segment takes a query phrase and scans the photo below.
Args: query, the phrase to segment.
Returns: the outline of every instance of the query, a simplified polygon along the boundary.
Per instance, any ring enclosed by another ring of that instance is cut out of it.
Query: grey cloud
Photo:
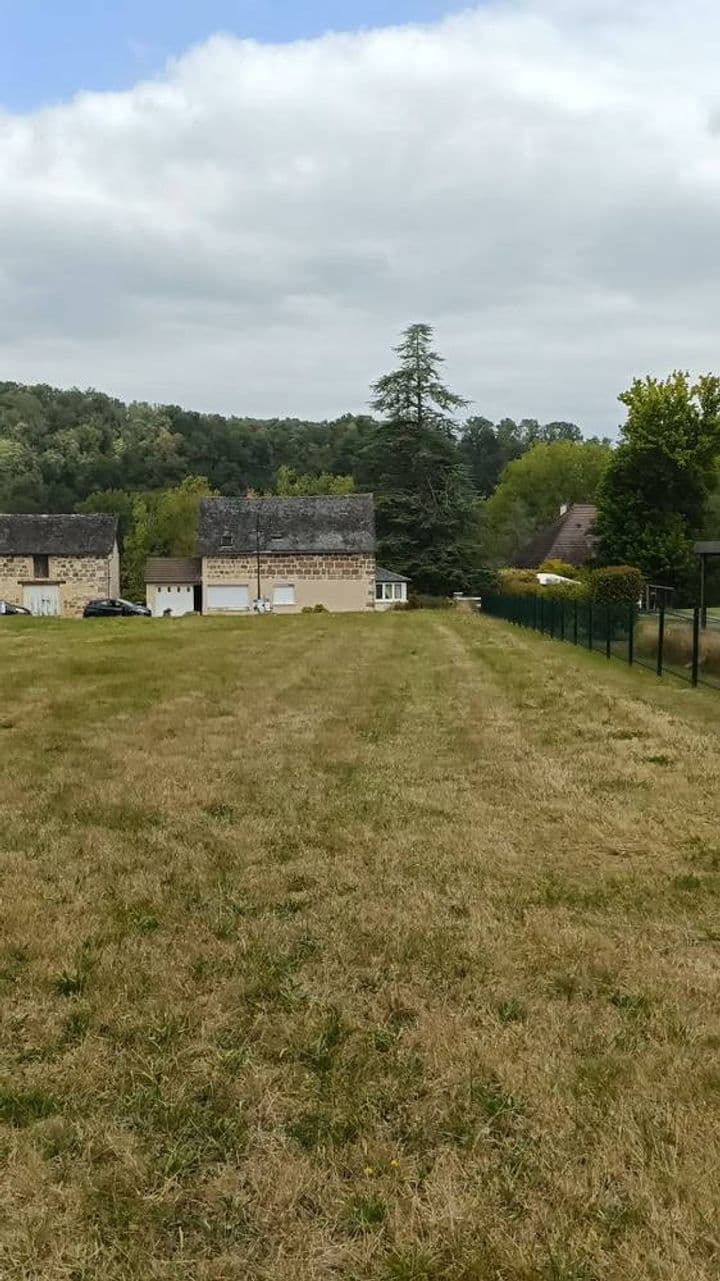
[[[253,413],[331,414],[365,405],[368,381],[386,366],[397,329],[414,318],[434,321],[453,382],[485,412],[577,419],[591,430],[613,430],[618,418],[616,394],[633,374],[714,361],[720,269],[715,248],[720,202],[714,50],[720,37],[720,11],[712,0],[669,0],[661,7],[639,0],[503,0],[435,26],[339,36],[274,48],[217,37],[170,65],[164,77],[123,94],[93,94],[33,115],[0,118],[0,359],[5,377],[97,385],[127,397],[183,401],[201,408]]]

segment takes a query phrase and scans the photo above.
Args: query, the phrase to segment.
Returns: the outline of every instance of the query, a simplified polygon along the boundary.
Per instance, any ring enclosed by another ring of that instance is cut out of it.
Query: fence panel
[[[715,688],[720,688],[720,620],[708,614],[706,627],[700,631],[699,644],[698,678],[700,683]]]
[[[636,616],[634,640],[634,662],[654,672],[658,672],[659,657],[661,649],[660,644],[660,629],[661,611],[643,614]]]
[[[662,607],[655,613],[639,613],[634,606],[619,603],[604,607],[587,602],[539,596],[529,597],[486,596],[483,600],[482,611],[524,627],[533,629],[552,638],[583,647],[630,664],[635,663],[660,675],[669,674],[693,684],[699,683],[720,689],[720,621],[709,620],[706,629],[701,628],[700,610],[672,611]]]
[[[634,657],[634,633],[636,622],[636,612],[633,608],[618,602],[611,606],[610,615],[609,644],[609,655],[627,663],[631,660],[631,653]]]
[[[663,674],[670,674],[692,683],[693,675],[693,615],[665,609],[664,614],[663,659],[662,666]]]

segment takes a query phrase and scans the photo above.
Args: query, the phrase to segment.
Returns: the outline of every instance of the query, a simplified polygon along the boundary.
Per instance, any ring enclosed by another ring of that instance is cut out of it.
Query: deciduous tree
[[[611,457],[611,451],[607,445],[562,439],[538,444],[507,466],[495,492],[482,506],[480,515],[482,559],[489,564],[508,564],[519,549],[537,530],[550,523],[557,517],[563,503],[593,502]]]
[[[687,373],[677,371],[666,379],[637,379],[619,398],[629,411],[620,442],[599,491],[597,530],[600,551],[606,562],[634,564],[653,582],[669,584],[687,594],[694,574],[693,538],[701,534],[706,503],[717,476],[717,460],[720,449],[720,378],[707,374],[693,383]]]

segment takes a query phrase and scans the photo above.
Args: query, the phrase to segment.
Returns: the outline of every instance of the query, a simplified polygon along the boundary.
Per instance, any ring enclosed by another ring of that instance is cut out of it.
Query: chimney
[[[569,509],[569,503],[562,503],[560,507],[560,517],[564,516],[568,513]]]

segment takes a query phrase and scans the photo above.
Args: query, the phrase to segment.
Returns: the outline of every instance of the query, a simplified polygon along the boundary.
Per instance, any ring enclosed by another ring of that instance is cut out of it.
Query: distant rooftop
[[[591,504],[573,504],[551,524],[538,531],[518,553],[513,560],[515,567],[535,569],[547,559],[559,559],[575,566],[583,565],[592,555],[594,540],[592,534],[592,528],[597,516],[597,508]]]

